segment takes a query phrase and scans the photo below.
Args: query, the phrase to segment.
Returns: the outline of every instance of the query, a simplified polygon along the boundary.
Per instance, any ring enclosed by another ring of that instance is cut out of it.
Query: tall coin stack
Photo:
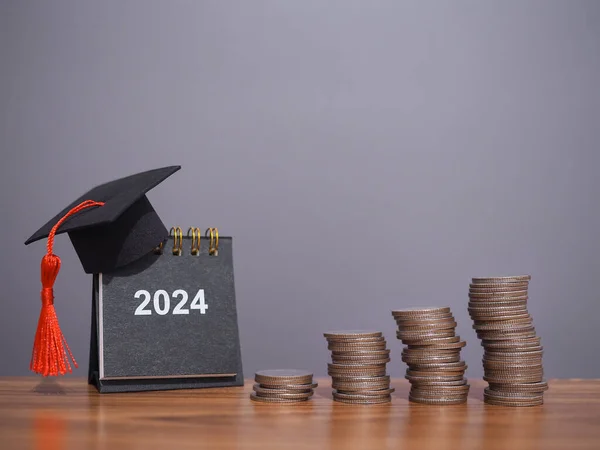
[[[390,378],[387,372],[387,364],[390,360],[389,356],[390,350],[386,348],[386,341],[382,333],[378,331],[332,331],[324,334],[331,352],[331,361],[328,365],[328,373],[332,378],[333,399],[338,402],[356,404],[367,404],[386,403],[391,401],[391,394],[395,391],[390,386]]]
[[[313,389],[317,387],[317,383],[313,383],[313,376],[312,372],[302,370],[290,369],[275,369],[255,372],[255,383],[253,386],[253,391],[250,396],[251,400],[264,403],[293,403],[304,402],[310,399],[314,393]]]
[[[470,386],[464,376],[467,366],[460,356],[461,349],[467,344],[455,334],[456,322],[449,307],[424,307],[396,310],[392,311],[392,315],[395,319],[398,326],[397,336],[406,346],[402,352],[402,359],[408,366],[405,377],[409,380],[411,387],[408,400],[418,403],[441,405],[449,405],[466,403]]]
[[[530,275],[521,276],[473,278],[469,291],[469,313],[474,323],[473,325],[484,349],[483,363],[484,371],[484,380],[489,383],[484,392],[484,401],[489,404],[505,406],[535,406],[543,404],[543,394],[548,388],[544,375],[542,361],[543,349],[540,338],[536,334],[532,319],[527,310],[528,290]]]

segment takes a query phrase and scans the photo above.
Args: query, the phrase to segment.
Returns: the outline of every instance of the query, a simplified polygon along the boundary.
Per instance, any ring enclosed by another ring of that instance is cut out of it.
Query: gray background
[[[5,1],[0,1],[0,133],[3,242],[1,254],[0,375],[26,375],[39,309],[39,264],[45,248],[42,241],[25,248],[23,241],[49,218],[89,188],[115,178],[164,165],[181,164],[184,169],[148,195],[167,225],[219,226],[222,234],[234,235],[234,257],[244,368],[248,377],[261,368],[304,367],[324,376],[329,355],[322,333],[329,329],[376,328],[385,332],[392,352],[391,375],[401,375],[404,369],[390,309],[435,304],[451,306],[459,322],[458,331],[469,343],[464,351],[469,377],[481,377],[481,350],[467,314],[467,289],[472,276],[531,273],[530,310],[546,350],[545,366],[548,377],[599,377],[597,350],[600,209],[598,205],[600,154],[600,3],[596,1],[277,1]],[[90,319],[91,277],[84,274],[66,236],[59,237],[55,247],[64,264],[56,284],[56,303],[63,331],[82,367],[75,374],[86,375]]]

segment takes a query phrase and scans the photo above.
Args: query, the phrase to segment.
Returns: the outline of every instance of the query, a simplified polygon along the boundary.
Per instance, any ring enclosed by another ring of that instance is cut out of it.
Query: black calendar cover
[[[152,252],[130,264],[107,273],[93,274],[92,327],[89,372],[89,380],[101,393],[234,386],[243,386],[243,375],[237,315],[233,262],[232,237],[218,237],[218,251],[214,252],[214,247],[209,239],[203,236],[198,242],[186,236],[179,241],[171,236],[163,245],[160,252]],[[178,248],[180,254],[173,254],[173,250]]]

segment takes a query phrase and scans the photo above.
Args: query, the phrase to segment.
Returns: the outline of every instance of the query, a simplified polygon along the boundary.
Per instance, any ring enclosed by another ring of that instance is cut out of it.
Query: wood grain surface
[[[117,394],[99,394],[82,379],[41,380],[35,377],[0,379],[0,450],[20,449],[47,450],[70,449],[239,449],[429,449],[568,449],[600,449],[600,380],[551,380],[543,407],[515,408],[486,405],[482,401],[485,382],[472,379],[468,404],[455,406],[427,406],[407,402],[408,382],[394,379],[396,390],[391,404],[369,406],[340,404],[332,401],[329,378],[319,379],[319,386],[312,400],[299,405],[267,405],[250,402],[251,380],[243,387],[179,391]]]

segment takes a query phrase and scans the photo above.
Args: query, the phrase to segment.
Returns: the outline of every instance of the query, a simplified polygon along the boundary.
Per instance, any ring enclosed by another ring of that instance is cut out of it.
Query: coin
[[[458,398],[453,398],[447,399],[439,397],[440,398],[429,398],[415,397],[409,394],[409,401],[416,403],[421,403],[431,405],[453,405],[462,404],[467,401],[467,397],[465,396]]]
[[[412,341],[409,345],[409,349],[423,349],[425,348],[430,349],[445,350],[460,349],[466,345],[466,341],[462,341],[451,343],[431,343],[424,339],[417,341]]]
[[[518,374],[534,372],[540,372],[543,370],[543,366],[541,362],[537,364],[525,364],[520,362],[514,363],[507,361],[485,361],[483,364],[486,374]]]
[[[255,381],[258,383],[281,385],[292,384],[307,384],[312,383],[313,373],[305,370],[287,369],[276,369],[272,370],[262,370],[255,373]]]
[[[516,328],[526,325],[527,327],[533,326],[532,319],[528,314],[523,317],[517,318],[512,318],[501,320],[476,319],[473,320],[473,328],[478,329],[485,330],[487,329],[483,327]],[[491,328],[492,330],[499,328]]]
[[[537,348],[541,347],[541,339],[536,336],[527,338],[509,339],[490,341],[483,340],[481,343],[486,349],[504,349],[517,347],[522,348]]]
[[[502,332],[482,331],[477,333],[478,338],[485,340],[506,340],[520,338],[533,337],[536,333],[534,328],[523,331],[517,331],[503,330]]]
[[[523,297],[498,296],[494,297],[484,298],[470,296],[467,304],[468,310],[479,309],[486,309],[491,310],[501,308],[527,308],[529,299],[527,296]]]
[[[527,312],[527,304],[508,305],[504,305],[484,304],[476,303],[471,306],[468,306],[468,311],[471,313],[487,314],[502,313],[523,312]]]
[[[334,394],[334,401],[341,403],[356,404],[371,405],[378,404],[387,403],[391,402],[391,396],[382,397],[382,398],[375,397],[371,397],[363,399],[351,399],[336,397]]]
[[[395,388],[389,388],[372,389],[362,389],[358,390],[350,389],[351,390],[336,388],[335,392],[339,394],[350,395],[358,395],[370,397],[381,397],[389,395],[395,392]]]
[[[521,374],[533,372],[535,370],[543,371],[543,359],[531,360],[516,359],[518,360],[483,360],[483,367],[486,374],[490,374],[502,372],[503,373],[517,373]]]
[[[532,321],[533,319],[531,315],[525,310],[521,311],[516,311],[507,311],[481,312],[469,312],[470,316],[473,321],[482,322],[503,322],[513,320],[523,320],[528,319]]]
[[[469,298],[485,298],[508,297],[528,297],[528,289],[520,290],[508,290],[504,291],[482,292],[475,292],[471,289],[469,292]]]
[[[408,316],[431,315],[440,314],[446,314],[450,313],[450,308],[446,306],[428,306],[426,307],[417,307],[405,308],[396,310],[392,310],[392,315],[395,316],[405,317]]]
[[[386,373],[386,369],[382,369],[378,370],[362,371],[346,372],[342,372],[328,371],[327,374],[332,378],[350,377],[369,376],[384,376]]]
[[[352,360],[340,359],[336,358],[332,358],[332,362],[335,364],[339,364],[349,366],[355,366],[360,367],[378,365],[385,364],[390,362],[390,358],[382,359],[372,359]]]
[[[447,328],[405,328],[401,326],[398,326],[397,337],[404,336],[410,339],[416,337],[433,338],[454,337],[454,330],[455,326]]]
[[[533,327],[531,319],[524,319],[520,320],[493,321],[491,322],[487,321],[479,323],[475,323],[472,328],[479,332],[488,331],[501,331],[532,330]]]
[[[468,380],[466,378],[462,378],[458,380],[450,381],[440,381],[432,380],[428,378],[419,379],[412,377],[411,385],[415,387],[429,386],[432,387],[438,386],[439,387],[462,386],[468,384]]]
[[[486,277],[476,277],[472,278],[472,284],[489,283],[514,283],[512,282],[520,283],[529,282],[531,279],[531,275],[518,275],[514,276],[508,276]]]
[[[347,354],[341,353],[343,354],[336,353],[334,355],[332,351],[331,358],[334,359],[352,361],[361,361],[378,360],[389,359],[389,354],[371,354],[367,352],[364,354],[354,354],[356,353]]]
[[[454,330],[441,330],[435,331],[433,330],[428,332],[399,331],[397,333],[397,338],[408,344],[411,342],[417,341],[428,340],[433,338],[454,337]]]
[[[495,351],[485,350],[484,353],[484,360],[501,360],[510,361],[516,359],[528,359],[543,358],[543,352],[542,347],[536,347],[522,348],[514,347],[514,352],[509,351],[512,349],[504,349],[505,353]],[[527,350],[532,349],[531,352]]]
[[[412,384],[429,384],[438,382],[442,383],[459,382],[465,382],[464,374],[448,374],[444,375],[435,375],[419,376],[405,375],[405,378]]]
[[[427,399],[464,399],[468,394],[468,390],[463,391],[459,392],[453,392],[433,391],[415,388],[410,389],[410,396],[418,398]]]
[[[453,321],[438,321],[415,325],[412,323],[409,325],[403,324],[401,325],[403,332],[413,332],[423,331],[428,332],[436,330],[441,330],[454,329],[457,325],[457,321],[451,320]]]
[[[465,362],[465,361],[461,360],[457,362],[435,362],[415,364],[410,364],[410,367],[419,370],[425,370],[432,369],[430,370],[449,371],[453,371],[464,370],[468,367]]]
[[[442,376],[447,376],[449,377],[454,376],[459,379],[463,377],[465,372],[464,370],[445,371],[425,370],[414,370],[410,368],[406,370],[406,377],[429,377],[436,378]]]
[[[258,383],[254,385],[264,389],[275,390],[282,390],[286,392],[303,392],[312,390],[318,387],[318,383],[314,383],[306,384],[289,384],[281,385],[265,383]]]
[[[500,293],[520,291],[527,291],[528,284],[511,283],[513,284],[493,285],[490,286],[482,284],[471,284],[469,287],[469,293]]]
[[[501,384],[489,383],[489,389],[497,392],[501,391],[514,392],[542,392],[548,390],[548,384],[546,380],[542,380],[538,382],[521,383]]]
[[[306,400],[312,397],[313,391],[304,393],[303,392],[291,393],[279,393],[269,392],[269,390],[264,390],[259,388],[254,390],[255,396],[266,398],[275,398],[295,400]]]
[[[510,376],[501,377],[484,375],[482,379],[490,384],[509,384],[520,383],[539,382],[543,379],[543,375],[539,374],[538,375],[524,376],[523,377],[514,375]]]
[[[499,367],[505,367],[508,365],[526,365],[524,366],[538,365],[541,367],[543,363],[542,357],[538,356],[534,358],[524,358],[520,357],[510,358],[505,358],[491,359],[484,356],[482,360],[484,367],[490,367],[488,368]]]
[[[503,322],[508,320],[523,319],[527,319],[532,320],[532,317],[526,312],[509,312],[487,313],[483,314],[475,313],[471,312],[470,315],[473,320],[476,321],[494,322],[501,321]]]
[[[347,352],[349,353],[361,351],[374,351],[385,350],[387,345],[385,342],[381,344],[365,346],[360,346],[352,345],[354,346],[344,345],[328,345],[327,349],[333,352]]]
[[[347,375],[340,375],[338,376],[332,377],[332,381],[336,383],[341,382],[369,383],[390,383],[390,375],[376,376],[354,375],[349,376]]]
[[[490,383],[505,384],[508,382],[535,382],[543,380],[544,375],[543,371],[536,371],[532,370],[528,371],[518,371],[520,370],[502,372],[498,371],[493,371],[489,369],[484,370],[484,379]]]
[[[494,340],[490,341],[482,339],[481,344],[484,348],[486,352],[493,353],[500,353],[504,354],[514,352],[525,352],[540,351],[544,349],[539,338],[534,337],[532,338],[516,338],[512,339],[508,338],[503,340]]]
[[[346,371],[350,371],[354,372],[355,371],[374,370],[385,369],[386,365],[385,363],[377,364],[366,363],[358,366],[354,365],[350,365],[345,363],[344,364],[338,363],[327,363],[328,370],[339,371],[345,372]]]
[[[333,391],[333,396],[335,399],[356,400],[363,400],[384,399],[382,398],[390,399],[390,393],[386,393],[369,395],[354,393],[341,393],[337,391]]]
[[[389,350],[368,350],[360,349],[362,350],[343,351],[339,351],[335,350],[331,352],[331,357],[334,358],[344,357],[345,358],[367,358],[389,358],[390,352]]]
[[[451,354],[444,356],[432,356],[418,357],[410,356],[403,354],[401,358],[403,362],[414,365],[425,364],[435,362],[435,363],[454,362],[458,362],[460,359],[460,354]]]
[[[435,345],[431,346],[420,346],[406,345],[402,351],[402,355],[414,357],[429,357],[455,355],[460,355],[461,347],[456,348],[444,349],[437,348]],[[458,344],[456,343],[450,343],[453,344]]]
[[[468,392],[470,389],[470,385],[464,379],[464,384],[447,384],[429,385],[425,384],[413,385],[412,384],[411,389],[429,392],[450,393],[457,393]]]
[[[324,333],[325,338],[334,338],[332,339],[339,338],[359,338],[359,337],[363,338],[382,337],[383,333],[379,331],[367,330],[345,330],[341,331],[330,331]]]
[[[543,358],[543,350],[526,351],[522,351],[516,348],[515,351],[511,351],[511,349],[503,349],[506,351],[501,352],[486,350],[484,353],[484,359],[489,360],[505,360],[520,359],[524,359]]]
[[[258,402],[268,403],[275,404],[291,404],[305,402],[309,399],[296,399],[282,398],[262,397],[258,396],[254,391],[250,395],[251,400]]]
[[[367,375],[372,376],[383,376],[387,373],[385,367],[380,369],[358,370],[352,370],[354,371],[348,370],[340,371],[332,370],[328,370],[328,375],[334,378],[336,377],[349,376],[353,376],[355,377]]]
[[[501,296],[503,297],[488,298],[484,298],[470,297],[468,305],[469,307],[486,306],[516,306],[514,305],[526,306],[528,303],[528,296],[520,297],[513,297]]]
[[[365,345],[377,344],[385,341],[385,337],[368,337],[364,338],[329,338],[326,340],[330,343],[337,344]]]
[[[437,344],[445,344],[456,343],[460,341],[460,336],[456,336],[442,337],[430,338],[426,338],[422,339],[423,343],[423,345],[433,346]],[[410,344],[409,347],[410,349]]]
[[[516,290],[527,290],[529,286],[529,282],[523,282],[501,283],[471,283],[469,286],[469,291],[476,289],[477,290],[491,290],[492,292],[496,290],[503,291],[507,289]]]
[[[365,391],[384,390],[391,388],[389,383],[361,383],[343,382],[333,381],[332,384],[332,388],[340,392],[360,392]]]
[[[464,381],[464,374],[453,374],[437,375],[429,374],[425,376],[421,376],[405,375],[405,377],[411,384],[431,382],[453,382]]]
[[[529,401],[523,400],[517,400],[519,401],[509,399],[503,400],[496,398],[492,398],[484,396],[484,403],[491,405],[502,406],[522,407],[537,406],[543,405],[544,401],[543,402],[543,397],[533,399]]]

